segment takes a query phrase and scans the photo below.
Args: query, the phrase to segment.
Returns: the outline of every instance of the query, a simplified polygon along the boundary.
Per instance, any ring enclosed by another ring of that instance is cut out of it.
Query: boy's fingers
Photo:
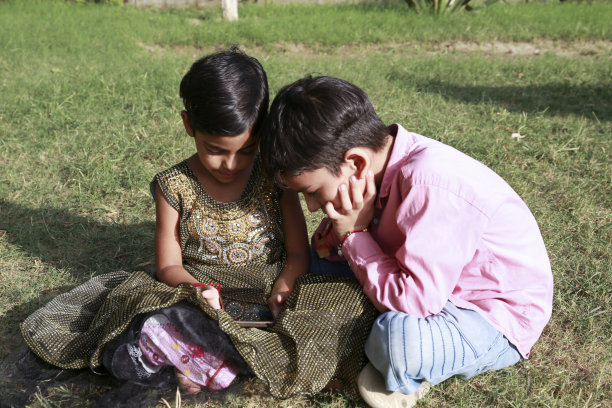
[[[350,211],[353,207],[349,193],[347,188],[345,184],[341,184],[339,187],[339,191],[342,209],[346,212]]]
[[[363,204],[363,195],[361,191],[360,192],[360,187],[357,179],[355,176],[351,176],[350,181],[352,201],[352,209],[358,209],[362,208]]]
[[[375,197],[376,195],[376,188],[374,176],[373,171],[369,170],[366,176],[366,186],[365,195],[366,199],[370,199]]]
[[[332,202],[328,201],[324,206],[324,210],[328,217],[332,220],[337,220],[340,216],[340,214],[336,211]]]

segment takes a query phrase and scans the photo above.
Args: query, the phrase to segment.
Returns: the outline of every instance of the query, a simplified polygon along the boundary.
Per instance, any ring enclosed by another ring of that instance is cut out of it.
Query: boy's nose
[[[310,212],[314,212],[318,210],[321,207],[317,200],[316,200],[312,197],[310,197],[306,195],[304,195],[305,200],[306,202],[307,208],[309,211]]]

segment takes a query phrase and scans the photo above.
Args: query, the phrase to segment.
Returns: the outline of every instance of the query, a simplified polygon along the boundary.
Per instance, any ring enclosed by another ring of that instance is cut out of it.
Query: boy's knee
[[[377,318],[373,325],[372,330],[366,343],[366,354],[371,363],[387,378],[391,376],[401,382],[404,378],[418,379],[422,368],[423,350],[421,343],[421,336],[418,318],[404,313],[392,311],[383,314]]]

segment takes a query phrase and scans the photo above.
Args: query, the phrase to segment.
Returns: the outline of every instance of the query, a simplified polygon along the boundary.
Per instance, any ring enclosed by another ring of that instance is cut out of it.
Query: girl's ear
[[[371,164],[371,158],[366,148],[357,147],[356,148],[352,148],[347,151],[344,156],[344,160],[354,169],[354,174],[357,179],[365,179],[367,172],[370,168]]]
[[[189,136],[194,137],[195,135],[194,131],[187,113],[184,109],[182,112],[181,110],[181,116],[186,131]]]

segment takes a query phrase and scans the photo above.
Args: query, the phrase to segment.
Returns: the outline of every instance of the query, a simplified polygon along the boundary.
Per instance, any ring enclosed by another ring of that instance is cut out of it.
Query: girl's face
[[[197,150],[197,154],[201,163],[207,172],[217,181],[222,184],[229,184],[239,179],[247,173],[250,173],[251,166],[257,153],[257,144],[250,129],[241,134],[233,136],[216,136],[207,134],[199,131],[195,131],[193,136],[195,140]]]

